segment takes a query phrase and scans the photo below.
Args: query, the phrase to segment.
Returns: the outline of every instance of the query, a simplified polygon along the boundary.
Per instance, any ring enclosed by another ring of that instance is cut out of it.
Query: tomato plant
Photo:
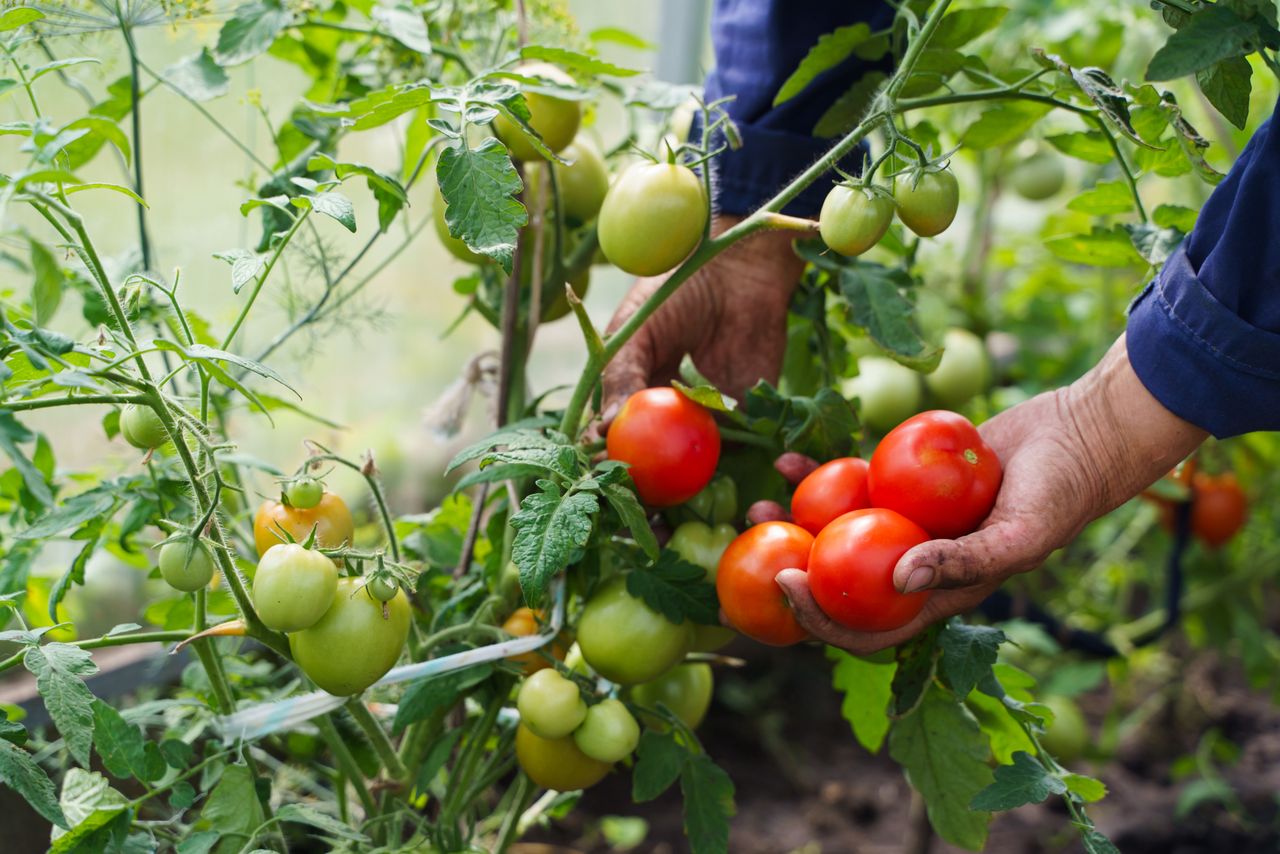
[[[525,86],[524,96],[529,114],[528,125],[540,138],[542,143],[553,153],[562,151],[575,139],[581,120],[581,107],[577,100],[557,96],[553,93],[559,87],[575,88],[574,79],[557,67],[545,62],[534,62],[517,67],[514,72],[534,82]],[[505,143],[514,159],[525,161],[541,160],[541,154],[530,140],[527,133],[503,112],[494,119],[494,131]],[[551,92],[539,90],[547,88],[546,82],[552,83]]]
[[[824,201],[819,219],[820,231],[823,240],[829,247],[845,256],[854,257],[863,254],[878,243],[888,230],[894,211],[893,200],[876,187],[853,187],[840,183],[830,190]]]
[[[330,608],[338,589],[338,573],[334,562],[319,552],[295,543],[280,543],[267,550],[260,560],[253,581],[253,602],[258,615],[267,627],[278,631],[291,632],[313,626]]]
[[[1066,176],[1061,158],[1046,151],[1036,151],[1024,159],[1020,160],[1009,170],[1008,179],[1010,184],[1017,193],[1025,199],[1032,201],[1041,201],[1052,197],[1061,191],[1065,183]]]
[[[517,637],[523,637],[535,634],[539,630],[542,614],[527,607],[521,607],[513,611],[502,624],[502,630]],[[545,654],[535,651],[514,656],[509,659],[513,662],[519,664],[526,676],[531,675],[537,671],[551,666],[551,662]],[[565,654],[564,648],[558,641],[554,641],[548,651],[557,658],[563,658]]]
[[[615,180],[601,206],[597,225],[600,247],[609,262],[628,273],[644,276],[658,275],[675,267],[699,245],[708,221],[708,202],[701,181],[693,171],[679,164],[641,163],[629,168]]]
[[[751,527],[734,540],[723,553],[716,576],[716,590],[728,622],[740,632],[762,643],[779,646],[794,644],[808,638],[808,633],[796,621],[782,592],[774,580],[782,569],[806,569],[814,537],[802,527],[786,522],[766,522]]]
[[[737,485],[732,478],[724,476],[715,476],[709,484],[686,502],[685,507],[698,519],[709,525],[720,526],[731,522],[736,518],[738,510],[738,496]]]
[[[1002,474],[1000,461],[967,419],[955,413],[943,411],[929,411],[910,418],[885,436],[870,459],[868,483],[872,506],[896,511],[922,527],[934,537],[955,538],[974,531],[994,505]]]
[[[854,456],[829,461],[812,472],[798,484],[792,497],[791,510],[795,523],[815,536],[832,521],[846,513],[870,506],[867,482],[868,463]]]
[[[707,410],[673,388],[649,388],[631,395],[616,416],[607,434],[607,451],[610,459],[627,463],[638,493],[644,502],[657,508],[680,504],[697,495],[711,480],[719,458],[720,438],[714,419]]]
[[[931,538],[923,528],[892,510],[873,508],[847,513],[825,527],[814,541],[808,564],[809,584],[815,600],[825,613],[841,624],[859,631],[876,632],[900,628],[916,617],[929,597],[929,590],[902,595],[893,586],[893,571],[899,559],[911,548]]]

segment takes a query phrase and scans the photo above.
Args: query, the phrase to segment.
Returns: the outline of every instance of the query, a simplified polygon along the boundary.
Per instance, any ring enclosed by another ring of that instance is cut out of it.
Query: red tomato
[[[769,521],[751,527],[732,542],[721,557],[716,576],[716,587],[721,606],[731,625],[743,634],[763,643],[778,646],[795,644],[807,638],[809,634],[797,622],[775,578],[781,570],[790,568],[807,569],[813,536],[801,527],[787,522]]]
[[[791,512],[795,522],[815,536],[830,522],[846,513],[871,506],[867,486],[868,463],[860,458],[849,457],[833,460],[822,465],[811,473],[797,486],[791,502]]]
[[[643,501],[653,507],[667,507],[683,503],[694,497],[710,482],[719,459],[720,437],[714,419],[708,410],[673,388],[657,387],[643,390],[628,397],[606,435],[608,458],[628,463],[630,474]]]
[[[1248,511],[1248,500],[1233,474],[1225,473],[1217,476],[1198,471],[1191,479],[1193,498],[1190,521],[1191,531],[1208,546],[1216,548],[1228,542],[1244,525]],[[1161,509],[1161,517],[1165,528],[1172,532],[1175,524],[1175,505],[1169,501],[1156,499]]]
[[[930,539],[929,532],[892,510],[874,508],[855,511],[844,515],[824,528],[814,542],[808,567],[810,588],[816,602],[833,620],[858,631],[881,632],[899,628],[912,620],[922,610],[930,591],[902,594],[893,586],[893,571],[899,559],[911,548]]]
[[[994,504],[1002,476],[1002,469],[996,454],[981,438],[973,424],[961,415],[946,411],[927,411],[907,419],[885,436],[873,454],[869,465],[868,486],[872,506],[896,511],[923,528],[934,537],[952,539],[974,531],[987,516]]]

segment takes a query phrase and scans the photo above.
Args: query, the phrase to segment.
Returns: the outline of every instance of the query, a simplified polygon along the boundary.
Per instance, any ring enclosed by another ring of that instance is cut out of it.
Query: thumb
[[[1046,545],[1041,537],[1024,525],[1013,522],[998,522],[955,540],[931,540],[909,550],[899,559],[893,574],[894,587],[904,594],[932,588],[960,588],[1002,580],[1015,573],[1028,570],[1038,566],[1052,549],[1052,545]]]

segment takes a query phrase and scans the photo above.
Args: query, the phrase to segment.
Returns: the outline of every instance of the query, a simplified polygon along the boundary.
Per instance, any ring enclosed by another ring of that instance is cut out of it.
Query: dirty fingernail
[[[933,567],[923,566],[913,570],[908,577],[903,589],[903,593],[911,593],[920,591],[932,585],[935,575],[935,571]]]

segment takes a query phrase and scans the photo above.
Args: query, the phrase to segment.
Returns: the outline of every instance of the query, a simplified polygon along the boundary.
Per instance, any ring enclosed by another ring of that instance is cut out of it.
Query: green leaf
[[[1062,260],[1091,266],[1108,267],[1121,267],[1142,263],[1143,259],[1137,254],[1124,228],[1104,229],[1096,226],[1090,234],[1069,235],[1045,240],[1045,246],[1054,255]]]
[[[619,484],[606,484],[602,489],[602,494],[627,528],[636,542],[650,559],[657,559],[660,549],[645,512],[638,500],[634,491]]]
[[[245,370],[274,381],[301,398],[295,390],[274,370],[256,361],[240,355],[202,344],[192,344],[185,347],[163,339],[158,339],[151,343],[158,349],[176,352],[186,360],[200,362],[207,368],[217,368],[217,362],[228,362]],[[221,372],[216,370],[215,375]]]
[[[599,509],[598,497],[588,492],[572,492],[565,495],[557,484],[549,480],[538,480],[538,491],[526,496],[521,503],[521,510],[510,518],[510,525],[517,530],[511,556],[520,571],[521,588],[530,607],[541,604],[552,577],[566,567],[575,553],[585,546],[593,528],[593,518]]]
[[[282,822],[307,825],[322,831],[329,837],[361,842],[370,841],[367,836],[351,828],[347,824],[312,807],[301,803],[291,803],[281,806],[275,813],[275,818]]]
[[[779,89],[773,101],[775,107],[794,97],[804,90],[816,77],[844,62],[858,46],[867,41],[871,35],[870,27],[863,22],[849,26],[841,27],[826,35],[822,35]]]
[[[902,294],[901,287],[910,281],[905,273],[868,262],[856,262],[841,268],[839,276],[840,291],[849,305],[850,319],[855,325],[865,328],[874,341],[894,359],[912,368],[927,372],[936,367],[941,358],[941,351],[923,338],[915,321],[915,305]]]
[[[951,49],[931,47],[922,51],[910,77],[901,91],[901,97],[918,97],[937,90],[952,76],[963,68],[972,60],[959,52]]]
[[[113,789],[106,777],[98,773],[71,767],[63,779],[60,803],[71,832],[55,829],[51,838],[54,843],[52,851],[72,851],[83,845],[89,837],[96,834],[128,808],[128,801],[121,793]]]
[[[1002,22],[1009,10],[1003,6],[990,6],[961,9],[949,13],[943,17],[929,42],[930,47],[947,48],[958,48],[998,26]]]
[[[238,294],[245,285],[255,280],[265,269],[267,256],[243,249],[232,249],[217,253],[212,256],[231,265],[233,292]]]
[[[187,835],[177,844],[176,849],[177,854],[208,854],[222,837],[217,831],[199,831]]]
[[[1144,260],[1157,267],[1163,264],[1182,242],[1185,235],[1180,230],[1159,228],[1150,223],[1139,223],[1137,224],[1125,224],[1124,228],[1129,234],[1134,247]]]
[[[149,209],[149,204],[132,189],[122,185],[106,182],[92,182],[88,183],[82,183],[72,187],[68,187],[64,190],[68,195],[89,190],[102,189],[108,189],[128,197],[144,208]]]
[[[1252,66],[1246,58],[1238,56],[1224,59],[1205,69],[1196,72],[1197,83],[1205,97],[1232,125],[1243,130],[1247,124],[1252,86]]]
[[[1192,16],[1185,25],[1171,35],[1165,44],[1153,56],[1146,70],[1146,79],[1150,81],[1171,80],[1198,72],[1228,58],[1240,57],[1257,49],[1263,41],[1258,22],[1245,20],[1221,4],[1207,6]]]
[[[6,740],[0,740],[0,781],[23,797],[36,812],[52,824],[62,829],[69,828],[69,823],[58,802],[53,784],[47,775],[25,750]]]
[[[47,74],[67,68],[83,64],[99,64],[100,60],[93,57],[75,57],[51,61],[39,66],[28,73],[28,81],[32,82]]]
[[[1081,840],[1087,854],[1121,854],[1118,848],[1104,835],[1095,829],[1091,829],[1082,835]]]
[[[332,218],[353,234],[356,230],[356,223],[353,203],[344,195],[337,192],[324,192],[316,195],[302,198],[308,199],[312,207],[316,211]],[[295,203],[300,199],[294,199]]]
[[[653,610],[663,615],[672,623],[682,624],[686,619],[708,625],[719,625],[719,604],[714,586],[705,580],[706,570],[686,561],[671,549],[665,549],[652,566],[635,570],[626,574],[626,588],[631,595],[641,599]]]
[[[938,644],[941,651],[940,668],[951,688],[959,698],[964,699],[981,680],[992,673],[992,665],[996,662],[999,645],[1006,639],[1003,632],[993,627],[968,625],[953,617],[939,635]]]
[[[0,32],[14,29],[45,17],[44,13],[37,9],[23,6],[17,6],[6,10],[0,17]]]
[[[1061,795],[1067,791],[1066,784],[1056,775],[1052,774],[1038,761],[1025,752],[1014,753],[1012,765],[1000,765],[995,771],[993,783],[974,796],[969,807],[974,810],[992,812],[1008,810],[1027,804],[1043,802],[1050,794]]]
[[[225,23],[219,33],[214,53],[218,63],[224,67],[241,64],[265,52],[283,30],[292,24],[294,15],[277,0],[260,0],[236,7],[233,17]]]
[[[43,646],[30,646],[24,656],[24,666],[36,676],[37,687],[47,711],[63,737],[73,758],[82,766],[89,766],[94,722],[92,710],[93,696],[82,679],[97,672],[98,668],[88,651],[72,645],[60,643],[50,643]]]
[[[960,144],[965,147],[979,149],[1001,146],[1015,142],[1025,137],[1032,127],[1051,110],[1050,106],[1030,101],[1009,101],[986,111],[963,132]]]
[[[823,459],[844,456],[853,448],[853,435],[858,423],[852,408],[840,394],[832,389],[822,387],[814,397],[797,396],[787,397],[762,380],[748,392],[744,413],[754,431],[763,435],[775,435],[781,431],[785,447]]]
[[[640,739],[636,754],[636,763],[632,774],[633,782],[632,798],[636,803],[643,803],[655,799],[668,789],[679,777],[688,755],[685,749],[678,744],[672,734],[645,729]]]
[[[144,782],[154,782],[165,774],[165,764],[161,758],[158,767],[145,748],[154,745],[146,740],[140,728],[126,721],[122,715],[100,699],[93,702],[94,746],[106,769],[112,776],[123,779],[133,777]]]
[[[684,803],[684,828],[692,854],[727,854],[729,839],[729,821],[735,813],[733,784],[728,775],[705,754],[689,755],[681,773],[680,780]]]
[[[246,765],[230,765],[225,768],[219,781],[210,794],[201,812],[201,817],[212,829],[227,835],[236,834],[246,835],[261,825],[264,819],[264,813],[255,788],[252,771]]]
[[[464,692],[488,678],[492,672],[492,667],[488,662],[413,681],[408,687],[399,702],[393,724],[393,731],[398,733],[411,723],[425,719],[437,711],[448,708],[456,703]]]
[[[970,692],[966,699],[966,703],[989,740],[993,757],[999,762],[1006,764],[1011,763],[1013,754],[1018,751],[1035,751],[1035,746],[1023,728],[1012,715],[1012,711],[1005,702],[980,691]]]
[[[1198,216],[1198,211],[1184,206],[1172,204],[1161,204],[1156,207],[1152,214],[1152,222],[1162,228],[1173,228],[1185,233],[1190,233],[1193,229]]]
[[[985,740],[976,721],[951,693],[935,685],[929,688],[918,708],[895,724],[889,739],[890,754],[904,769],[908,781],[923,797],[933,829],[947,842],[974,851],[981,850],[986,840],[990,814],[971,811],[970,803],[994,778],[986,762],[988,754]]]
[[[427,790],[445,765],[464,732],[463,728],[458,728],[444,731],[436,741],[432,743],[417,771],[415,787],[420,791]]]
[[[216,62],[214,56],[205,48],[198,53],[190,56],[164,70],[161,77],[187,97],[195,102],[206,102],[225,95],[229,90],[229,76],[225,69]]]
[[[889,712],[895,717],[906,715],[919,704],[932,684],[939,652],[937,639],[940,629],[934,626],[897,647],[894,652],[897,664],[892,683],[893,702]]]
[[[514,197],[524,186],[505,149],[496,138],[486,138],[475,150],[458,142],[444,149],[438,160],[437,175],[441,191],[446,203],[446,218],[450,234],[462,239],[471,250],[497,260],[509,274],[518,232],[528,221],[527,211]]]
[[[1100,181],[1091,189],[1082,193],[1068,203],[1067,209],[1091,215],[1106,215],[1130,212],[1134,209],[1134,199],[1126,182],[1121,180],[1114,181]]]
[[[888,78],[884,72],[873,70],[866,73],[837,98],[818,120],[813,129],[814,136],[825,139],[831,139],[848,133],[861,121],[881,87]]]
[[[1061,777],[1068,791],[1085,802],[1090,803],[1102,800],[1107,795],[1107,787],[1101,781],[1089,776],[1073,773],[1067,773]]]
[[[44,326],[49,322],[60,304],[66,279],[61,268],[51,252],[39,242],[33,240],[29,242],[33,277],[32,302],[36,326]]]
[[[406,48],[424,54],[431,54],[432,48],[422,10],[409,3],[400,3],[393,7],[375,6],[369,15],[378,25],[379,29],[386,33]]]
[[[851,655],[833,647],[826,647],[826,655],[833,663],[833,686],[844,695],[841,707],[842,716],[848,721],[858,742],[872,754],[879,751],[890,728],[888,708],[892,695],[891,687],[896,667],[893,662],[882,663]]]
[[[521,48],[521,56],[526,59],[541,60],[555,65],[573,74],[595,77],[599,76],[630,77],[640,74],[640,70],[625,67],[603,60],[596,56],[562,48],[536,45],[531,45]]]
[[[657,46],[643,39],[630,31],[614,27],[603,27],[591,31],[588,35],[589,40],[593,42],[606,42],[616,44],[636,50],[656,50]]]
[[[42,505],[48,507],[54,505],[54,497],[44,475],[20,449],[17,443],[33,441],[36,436],[19,422],[10,411],[0,409],[0,448],[10,459],[21,476],[25,487],[32,497]],[[23,532],[15,532],[12,536],[16,539],[39,539],[43,537],[26,538]]]
[[[321,154],[310,159],[307,167],[309,171],[332,170],[337,178],[344,181],[350,176],[362,176],[366,178],[366,183],[379,205],[379,227],[384,233],[400,209],[408,204],[407,194],[400,182],[393,177],[361,163],[344,163],[337,162],[327,155]]]
[[[1110,162],[1115,155],[1103,135],[1095,131],[1060,134],[1046,137],[1046,141],[1061,153],[1087,162],[1102,165]]]

